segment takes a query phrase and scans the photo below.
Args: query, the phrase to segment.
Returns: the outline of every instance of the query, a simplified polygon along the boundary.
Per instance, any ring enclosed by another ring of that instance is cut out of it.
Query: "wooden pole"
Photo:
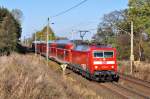
[[[131,49],[130,60],[131,70],[130,74],[131,72],[131,76],[133,73],[133,68],[134,62],[134,58],[133,45],[133,20],[131,23]]]
[[[47,37],[47,41],[46,39],[47,43],[46,53],[47,63],[48,61],[49,49],[49,42],[48,44],[49,38],[48,33],[49,23],[49,19],[48,17],[47,29],[47,35],[46,33]]]

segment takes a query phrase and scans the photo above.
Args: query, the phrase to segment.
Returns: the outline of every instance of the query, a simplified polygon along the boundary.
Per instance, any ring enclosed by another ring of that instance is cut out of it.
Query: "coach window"
[[[94,51],[94,57],[97,58],[103,58],[103,52],[99,51]]]

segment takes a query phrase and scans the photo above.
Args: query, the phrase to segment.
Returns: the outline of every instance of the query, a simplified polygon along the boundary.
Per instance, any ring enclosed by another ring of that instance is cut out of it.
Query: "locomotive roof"
[[[108,44],[107,45],[105,44],[102,44],[98,45],[91,45],[98,48],[112,48],[112,45]]]
[[[112,45],[110,44],[105,44],[97,43],[86,41],[76,40],[78,41],[74,41],[73,40],[74,44],[79,45],[86,45],[91,47],[94,46],[100,48],[112,48]]]
[[[112,46],[110,45],[94,45],[80,44],[76,44],[76,47],[75,45],[74,50],[83,51],[87,51],[91,49],[89,48],[112,48]]]
[[[60,44],[65,44],[72,43],[72,41],[68,40],[56,40],[55,43]]]
[[[86,45],[76,45],[74,48],[74,50],[83,51],[88,51],[90,48],[90,46]]]
[[[74,45],[74,49],[76,50],[85,51],[89,50],[91,48],[111,48],[113,47],[109,44],[96,44],[84,42],[78,42],[74,41],[76,42],[69,40],[57,40],[55,41],[49,41],[48,43],[53,43],[62,44],[73,44]],[[43,43],[47,43],[46,41],[34,41],[32,42],[38,44]]]

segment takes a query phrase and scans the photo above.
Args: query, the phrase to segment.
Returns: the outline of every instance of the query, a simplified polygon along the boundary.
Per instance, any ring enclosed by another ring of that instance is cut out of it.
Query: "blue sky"
[[[53,30],[56,34],[58,36],[65,36],[69,38],[72,38],[71,33],[73,30],[73,38],[75,39],[79,39],[79,33],[78,33],[75,31],[82,30],[87,30],[91,29],[91,33],[88,33],[85,38],[86,39],[90,39],[95,32],[98,24],[100,22],[103,15],[115,10],[120,10],[126,8],[127,8],[128,2],[128,0],[88,0],[87,2],[65,14],[54,18],[51,18],[50,21],[56,23],[52,25],[51,26]],[[16,9],[14,8],[20,9],[23,13],[23,17],[22,26],[23,30],[22,34],[22,38],[27,38],[31,36],[34,32],[43,29],[41,28],[47,24],[47,18],[52,16],[73,6],[84,0],[0,0],[0,6],[2,6],[8,8],[9,10]]]

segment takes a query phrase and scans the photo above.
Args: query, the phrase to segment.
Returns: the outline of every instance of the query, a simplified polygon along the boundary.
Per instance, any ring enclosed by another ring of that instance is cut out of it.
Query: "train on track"
[[[48,58],[59,62],[63,64],[67,64],[67,68],[68,68],[76,72],[89,79],[99,81],[118,81],[119,79],[119,75],[117,74],[117,70],[116,53],[116,49],[111,47],[112,46],[101,44],[100,45],[94,44],[85,44],[81,43],[79,44],[72,42],[74,41],[66,40],[58,40],[54,41],[50,41],[48,44]],[[35,48],[35,43],[36,45],[36,49],[37,53],[39,53],[44,56],[46,56],[47,50],[47,43],[45,42],[39,41],[35,41],[37,42],[33,42],[32,47]]]

